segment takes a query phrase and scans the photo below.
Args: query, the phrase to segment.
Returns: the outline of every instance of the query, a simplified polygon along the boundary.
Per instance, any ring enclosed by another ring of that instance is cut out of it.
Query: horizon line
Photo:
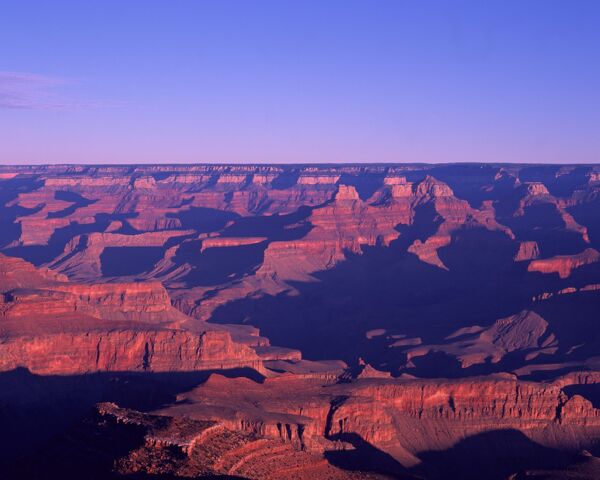
[[[44,167],[66,167],[75,166],[79,167],[83,166],[88,167],[125,167],[148,166],[175,166],[179,167],[194,166],[267,166],[290,167],[315,166],[425,166],[456,165],[488,165],[539,166],[570,166],[575,167],[596,166],[600,166],[600,161],[596,162],[567,163],[557,162],[519,162],[515,161],[493,162],[488,162],[484,161],[478,162],[469,161],[447,162],[296,162],[292,163],[278,162],[142,162],[135,163],[73,163],[69,162],[63,163],[35,163],[13,164],[0,164],[0,169],[11,168]]]

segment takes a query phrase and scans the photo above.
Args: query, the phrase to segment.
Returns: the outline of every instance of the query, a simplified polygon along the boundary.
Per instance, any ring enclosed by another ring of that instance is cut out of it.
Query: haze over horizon
[[[421,2],[294,2],[133,2],[106,1],[92,4],[70,1],[46,3],[8,0],[0,8],[0,164],[93,163],[383,163],[508,162],[531,163],[600,163],[600,65],[596,62],[600,44],[600,3],[592,1]]]

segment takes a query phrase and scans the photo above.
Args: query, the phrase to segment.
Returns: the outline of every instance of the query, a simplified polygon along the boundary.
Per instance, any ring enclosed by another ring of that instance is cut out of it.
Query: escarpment
[[[489,445],[497,450],[497,456],[506,455],[506,462],[514,462],[513,471],[518,469],[516,458],[527,458],[526,450],[517,451],[502,441],[503,432],[518,432],[526,442],[518,441],[525,449],[527,442],[570,454],[595,446],[600,426],[600,412],[589,400],[577,395],[569,396],[556,385],[521,382],[511,379],[486,378],[466,381],[411,381],[395,385],[372,382],[357,388],[352,397],[340,397],[330,415],[328,435],[332,438],[350,438],[357,435],[393,456],[404,466],[427,472],[427,451],[451,451],[456,444],[464,444],[465,451],[456,454],[453,464],[465,463],[461,470],[475,477],[475,467],[467,468],[469,461],[482,454],[477,445],[469,440],[487,436]],[[506,467],[498,463],[492,468],[491,460],[487,467],[478,467],[484,476],[494,477],[499,469]],[[430,478],[445,478],[443,473],[439,472]]]
[[[38,462],[44,465],[46,471],[60,470],[84,474],[92,467],[96,475],[113,476],[134,476],[147,475],[174,478],[250,478],[258,480],[273,480],[283,478],[306,480],[317,478],[328,478],[333,480],[368,479],[373,477],[367,473],[350,472],[332,465],[321,455],[296,449],[290,445],[255,434],[232,430],[220,422],[162,415],[154,415],[120,407],[114,403],[105,402],[97,404],[93,412],[49,449],[43,452]],[[24,464],[19,466],[22,475],[41,475],[44,468]],[[65,459],[65,453],[72,457],[70,463]]]
[[[562,279],[569,277],[574,269],[600,261],[600,255],[596,249],[589,248],[578,254],[574,255],[567,255],[557,256],[546,259],[535,260],[530,263],[527,270],[531,272],[550,273],[557,273]]]
[[[103,457],[108,475],[180,477],[227,475],[245,478],[347,478],[494,479],[519,478],[546,469],[564,472],[584,449],[597,456],[599,432],[598,395],[600,341],[597,318],[600,295],[600,169],[593,165],[447,164],[297,165],[108,165],[0,166],[0,416],[11,445],[0,450],[0,476],[5,477],[3,454],[19,447],[40,465],[41,452],[57,472],[67,471],[74,458],[83,458],[75,479],[86,477],[86,462]]]
[[[13,337],[0,343],[0,371],[6,371],[18,368],[26,368],[37,375],[72,375],[86,373],[115,371],[144,372],[164,372],[191,371],[247,367],[260,369],[260,360],[251,348],[244,345],[234,343],[227,332],[198,332],[165,329],[159,330],[141,327],[122,326],[114,329],[79,332],[72,331]]]
[[[69,283],[61,276],[38,270],[26,262],[1,255],[0,263],[4,276],[0,306],[0,372],[24,367],[37,374],[48,375],[67,375],[105,371],[141,371],[154,372],[187,371],[249,367],[261,370],[261,360],[252,347],[233,341],[229,331],[196,323],[171,306],[169,295],[160,283],[110,283],[89,285]],[[29,277],[34,288],[22,288]]]
[[[594,216],[598,194],[597,169],[592,166],[578,170],[520,165],[199,165],[28,167],[2,167],[0,183],[13,227],[1,243],[4,254],[24,258],[42,269],[82,284],[160,282],[178,309],[202,322],[250,324],[270,333],[286,348],[311,350],[311,336],[332,344],[341,339],[352,360],[371,352],[373,364],[388,371],[422,369],[441,353],[457,360],[463,370],[482,363],[477,358],[496,358],[470,348],[458,356],[450,343],[461,350],[463,344],[445,339],[461,328],[482,327],[532,307],[531,301],[565,299],[568,292],[586,293],[590,303],[597,283],[598,224]],[[575,355],[578,339],[560,343],[561,332],[555,333],[558,346],[538,347],[538,352],[510,349],[501,357],[563,362]],[[74,293],[62,289],[44,297],[50,309],[60,310],[60,294],[70,301]],[[293,304],[308,294],[326,308],[311,312],[311,302]],[[386,336],[364,342],[366,330],[384,328]],[[171,320],[172,313],[158,312],[152,321]],[[419,328],[432,320],[435,325],[424,336]],[[113,307],[95,305],[93,316]],[[592,341],[582,337],[583,325],[576,335],[587,345]],[[80,313],[93,308],[82,304],[77,307]],[[111,317],[127,319],[119,311]],[[24,292],[14,292],[24,302]]]
[[[572,452],[593,447],[600,432],[600,410],[594,407],[590,400],[578,394],[571,394],[569,389],[590,380],[589,376],[564,378],[559,381],[542,383],[521,381],[509,374],[460,380],[440,379],[360,378],[352,381],[311,378],[300,379],[293,375],[279,374],[260,384],[244,379],[228,379],[218,376],[211,377],[208,382],[179,397],[179,403],[159,410],[159,414],[177,417],[203,418],[225,423],[230,429],[252,434],[257,434],[314,452],[330,451],[340,448],[349,448],[363,441],[389,454],[405,469],[422,468],[427,464],[426,452],[449,449],[454,445],[486,432],[516,431],[543,447]],[[242,396],[232,393],[239,390],[244,391]]]

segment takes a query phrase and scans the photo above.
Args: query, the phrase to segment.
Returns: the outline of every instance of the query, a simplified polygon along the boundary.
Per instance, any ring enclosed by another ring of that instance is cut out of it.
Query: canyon
[[[600,166],[590,165],[462,164],[208,165],[74,165],[0,166],[0,419],[5,433],[0,450],[0,472],[4,478],[217,478],[446,479],[597,478],[600,449]]]

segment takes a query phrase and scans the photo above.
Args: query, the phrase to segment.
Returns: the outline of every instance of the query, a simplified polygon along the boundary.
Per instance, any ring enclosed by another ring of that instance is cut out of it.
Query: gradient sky
[[[277,162],[429,162],[484,161],[600,163],[600,0],[425,1],[279,0],[152,1],[148,0],[54,1],[1,0],[0,5],[0,163]]]

